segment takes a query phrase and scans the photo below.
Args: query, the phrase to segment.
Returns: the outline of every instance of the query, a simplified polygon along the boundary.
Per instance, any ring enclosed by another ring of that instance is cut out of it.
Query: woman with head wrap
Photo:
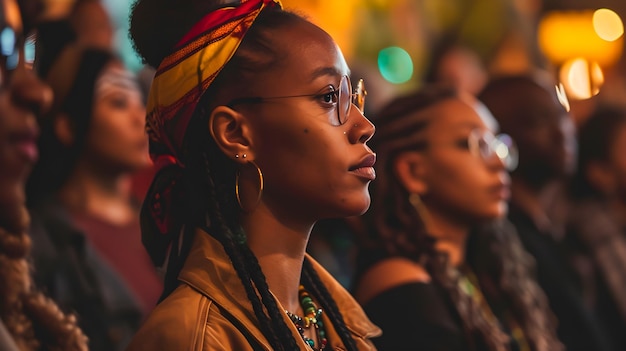
[[[296,15],[281,9],[280,2],[271,0],[225,1],[138,1],[131,16],[131,34],[138,50],[150,65],[158,67],[148,101],[147,122],[152,159],[161,167],[143,204],[142,223],[143,241],[157,266],[168,261],[164,297],[131,344],[130,350],[321,350],[326,349],[371,350],[370,338],[380,333],[349,294],[328,273],[305,252],[311,228],[318,219],[361,214],[369,207],[368,185],[375,176],[372,168],[376,157],[366,145],[375,128],[362,114],[364,92],[362,83],[353,95],[347,64],[333,39],[318,27]]]

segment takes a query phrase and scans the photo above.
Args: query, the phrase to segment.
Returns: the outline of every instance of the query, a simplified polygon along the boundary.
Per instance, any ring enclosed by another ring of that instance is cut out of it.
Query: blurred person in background
[[[571,208],[566,239],[571,256],[571,261],[578,276],[584,300],[595,313],[603,324],[603,329],[610,335],[616,350],[626,350],[626,270],[626,153],[626,107],[614,105],[600,105],[581,126],[579,130],[579,150],[578,169],[571,186]]]
[[[136,79],[111,52],[105,49],[84,47],[76,43],[65,47],[50,66],[45,80],[53,88],[54,100],[51,111],[43,118],[40,142],[41,158],[28,182],[28,193],[33,215],[32,235],[34,240],[34,251],[36,278],[63,307],[73,309],[79,316],[79,323],[90,339],[90,350],[120,350],[125,347],[143,319],[155,305],[162,290],[162,283],[141,242],[139,219],[139,203],[131,198],[130,180],[133,173],[149,165],[147,137],[144,130],[145,120],[145,108]]]
[[[502,131],[509,134],[516,141],[519,151],[519,166],[512,174],[511,197],[508,217],[515,227],[526,250],[534,257],[536,264],[537,281],[547,295],[552,310],[558,318],[558,335],[568,351],[581,350],[610,350],[611,344],[591,312],[584,304],[582,298],[575,285],[574,272],[569,265],[563,244],[568,207],[566,185],[575,170],[576,152],[576,134],[573,120],[558,99],[554,81],[541,73],[530,73],[517,75],[497,77],[491,80],[479,96],[500,124]]]
[[[435,46],[431,52],[429,65],[425,70],[424,82],[429,83],[438,83],[447,84],[469,93],[475,96],[483,89],[488,80],[488,74],[486,66],[477,52],[467,45],[450,36],[443,36]]]
[[[25,0],[19,3],[13,0],[0,0],[0,29],[2,33],[0,40],[1,49],[0,64],[0,291],[0,351],[33,351],[44,350],[87,351],[86,339],[78,327],[74,316],[63,313],[56,304],[37,289],[31,277],[31,266],[29,262],[31,241],[27,233],[29,218],[26,208],[25,187],[26,179],[37,158],[36,138],[38,134],[37,117],[49,110],[52,100],[52,93],[26,65],[24,51],[25,38],[37,22],[43,5],[37,0]]]
[[[544,295],[531,275],[532,261],[522,247],[510,225],[502,221],[506,214],[509,189],[508,169],[516,167],[515,147],[506,135],[495,136],[498,127],[490,113],[469,94],[444,85],[432,85],[412,94],[394,99],[377,114],[377,133],[372,140],[372,147],[377,153],[377,181],[372,184],[372,206],[363,218],[367,229],[359,255],[355,294],[372,320],[383,329],[383,337],[374,340],[380,350],[519,350],[550,351],[561,350],[562,346],[556,337],[554,320]]]

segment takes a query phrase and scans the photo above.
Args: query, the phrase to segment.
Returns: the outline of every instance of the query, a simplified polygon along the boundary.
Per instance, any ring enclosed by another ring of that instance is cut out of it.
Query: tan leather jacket
[[[182,283],[172,294],[155,308],[133,340],[127,351],[190,350],[196,351],[215,350],[273,350],[259,328],[257,320],[243,286],[221,244],[205,232],[198,229],[191,251],[179,278]],[[359,350],[376,350],[369,338],[381,335],[380,329],[371,323],[361,308],[346,290],[324,269],[310,257],[308,257],[319,276],[336,302],[344,318],[347,327],[352,333]],[[330,321],[325,316],[324,323],[329,344],[325,350],[344,350],[345,348]],[[285,314],[285,323],[290,326],[295,339],[302,350],[312,350],[304,342],[294,325]]]

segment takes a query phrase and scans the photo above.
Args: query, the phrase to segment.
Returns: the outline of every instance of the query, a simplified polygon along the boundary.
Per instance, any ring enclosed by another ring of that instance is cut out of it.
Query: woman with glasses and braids
[[[161,301],[130,344],[129,350],[373,350],[370,338],[380,333],[353,299],[305,250],[312,225],[319,219],[362,214],[369,206],[368,184],[374,177],[375,154],[366,146],[375,129],[362,113],[365,92],[361,83],[353,95],[348,68],[339,48],[327,33],[297,15],[283,10],[279,1],[267,0],[230,1],[201,1],[139,0],[133,7],[130,32],[138,51],[150,65],[157,67],[148,102],[147,126],[151,155],[159,170],[144,202],[142,213],[142,239],[155,264],[166,266],[165,288]]]
[[[378,154],[377,172],[378,178],[372,188],[372,207],[363,219],[366,229],[359,255],[355,295],[369,316],[383,331],[383,336],[373,341],[380,350],[518,350],[551,351],[563,349],[555,336],[553,319],[544,296],[530,276],[531,262],[509,225],[499,220],[506,214],[509,182],[507,171],[513,169],[517,164],[516,152],[511,139],[505,134],[494,136],[497,125],[489,112],[476,99],[445,86],[433,85],[413,94],[395,99],[382,109],[377,121],[377,134],[372,140],[372,147]]]

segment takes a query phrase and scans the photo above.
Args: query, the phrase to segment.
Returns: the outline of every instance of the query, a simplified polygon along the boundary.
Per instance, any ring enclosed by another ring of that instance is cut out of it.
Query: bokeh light
[[[604,82],[604,77],[601,67],[595,62],[591,62],[581,58],[577,58],[568,61],[563,65],[560,71],[560,79],[568,95],[574,99],[582,100],[587,99],[599,93],[601,87]]]
[[[401,84],[410,80],[413,76],[414,66],[412,58],[407,51],[399,47],[393,46],[381,50],[378,55],[378,67],[383,78],[392,83],[397,84]]]
[[[593,23],[594,29],[598,36],[603,39],[607,41],[615,41],[623,35],[624,31],[624,27],[619,15],[613,11],[609,9],[603,8],[595,11],[593,15]]]

